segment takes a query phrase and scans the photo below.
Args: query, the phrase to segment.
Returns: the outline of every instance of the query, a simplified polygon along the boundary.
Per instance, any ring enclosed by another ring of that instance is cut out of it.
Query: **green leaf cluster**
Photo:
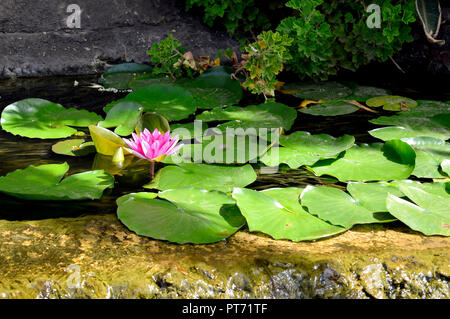
[[[260,34],[257,41],[251,44],[246,47],[246,52],[248,52],[248,57],[245,62],[244,67],[249,73],[249,76],[243,84],[243,86],[247,88],[254,94],[264,94],[264,96],[274,96],[275,86],[277,84],[277,80],[276,76],[284,69],[284,62],[292,59],[288,49],[293,40],[287,35],[283,35],[277,32],[267,31]]]
[[[295,10],[293,16],[283,19],[277,29],[282,34],[287,34],[294,39],[291,49],[293,59],[288,63],[287,67],[299,74],[300,78],[327,79],[329,75],[336,74],[339,69],[356,70],[361,66],[374,61],[385,61],[402,47],[402,43],[413,41],[408,24],[415,21],[415,13],[414,2],[404,0],[398,1],[386,0],[360,1],[338,0],[334,1],[312,0],[291,0],[286,5]],[[381,9],[381,28],[369,28],[366,23],[368,18],[372,13],[365,10],[369,4],[378,4]]]
[[[183,55],[186,51],[186,47],[183,47],[182,44],[174,39],[171,33],[167,38],[159,42],[154,44],[147,53],[151,57],[151,61],[155,66],[152,72],[153,75],[162,75],[169,76],[173,79],[177,78],[182,77],[183,73],[182,65],[179,65],[178,62],[182,59]]]

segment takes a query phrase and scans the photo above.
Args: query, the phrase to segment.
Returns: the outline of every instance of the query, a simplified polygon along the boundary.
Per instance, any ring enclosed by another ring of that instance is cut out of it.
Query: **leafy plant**
[[[154,44],[148,52],[147,50],[147,54],[151,56],[151,62],[156,65],[152,72],[155,75],[164,75],[169,76],[173,79],[179,78],[183,75],[182,64],[178,63],[183,59],[183,54],[187,51],[186,47],[183,47],[182,44],[174,39],[171,33],[167,38],[159,42]]]
[[[218,25],[224,26],[230,35],[236,35],[242,44],[245,42],[245,36],[265,30],[269,29],[278,23],[278,15],[274,15],[274,10],[282,9],[285,1],[255,0],[223,0],[219,1],[213,0],[186,0],[186,11],[196,7],[204,9],[203,21],[209,26]]]
[[[245,62],[244,65],[245,70],[247,70],[249,74],[246,80],[243,84],[244,87],[249,89],[253,94],[263,94],[267,100],[267,96],[274,96],[275,87],[277,83],[276,76],[284,69],[284,62],[290,60],[291,56],[288,49],[293,40],[287,35],[283,35],[277,32],[267,31],[260,34],[257,41],[251,44],[246,47],[246,52],[248,52],[244,57]]]
[[[343,68],[351,70],[355,70],[361,66],[373,61],[385,61],[402,47],[402,43],[413,41],[408,24],[415,21],[415,13],[414,2],[405,0],[398,1],[386,0],[360,1],[338,0],[334,1],[312,0],[291,0],[286,5],[295,10],[294,16],[283,19],[277,29],[281,33],[289,35],[294,41],[291,47],[291,53],[294,58],[288,62],[287,67],[297,73],[301,78],[326,79],[329,75],[336,74],[339,69]],[[382,16],[382,28],[370,28],[365,24],[369,14],[365,9],[369,3],[380,5]]]

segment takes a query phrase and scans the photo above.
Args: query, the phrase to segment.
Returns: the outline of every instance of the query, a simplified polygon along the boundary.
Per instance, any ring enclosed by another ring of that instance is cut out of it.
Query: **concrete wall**
[[[152,44],[164,38],[170,33],[196,54],[216,55],[218,49],[237,48],[238,44],[225,34],[211,30],[205,26],[197,19],[190,16],[184,12],[183,1],[166,0],[0,0],[0,78],[20,76],[35,76],[102,72],[107,64],[127,61],[142,62],[150,60],[146,53]],[[68,28],[66,19],[73,13],[66,10],[70,4],[77,4],[81,9],[80,23],[81,28]]]

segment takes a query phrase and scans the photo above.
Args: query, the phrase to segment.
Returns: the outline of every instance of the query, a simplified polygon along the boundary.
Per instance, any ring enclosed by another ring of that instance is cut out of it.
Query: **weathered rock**
[[[318,241],[297,243],[273,240],[263,235],[241,231],[228,239],[211,245],[178,245],[138,236],[124,227],[114,215],[92,215],[72,219],[64,218],[35,221],[0,221],[0,297],[7,298],[229,298],[450,298],[449,269],[450,238],[436,237],[426,237],[400,226],[361,226],[336,237]]]
[[[148,62],[147,50],[155,43],[167,37],[169,33],[173,33],[174,37],[195,53],[216,56],[218,49],[238,48],[238,43],[222,33],[209,29],[198,20],[185,13],[182,4],[174,0],[137,0],[133,1],[121,0],[99,0],[95,1],[85,0],[70,1],[48,0],[1,0],[0,6],[0,78],[5,77],[81,74],[103,72],[108,63],[131,62]],[[68,5],[75,2],[81,9],[80,28],[68,28],[67,19],[73,12],[67,12]]]

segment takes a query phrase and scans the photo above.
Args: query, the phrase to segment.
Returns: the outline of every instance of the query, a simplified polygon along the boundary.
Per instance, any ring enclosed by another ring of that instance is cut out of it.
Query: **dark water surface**
[[[139,186],[148,183],[149,169],[148,163],[133,159],[136,165],[131,165],[115,176],[116,184],[114,189],[105,191],[104,195],[100,200],[92,201],[72,201],[68,202],[48,201],[27,201],[4,195],[0,193],[0,218],[9,220],[40,219],[66,216],[78,216],[88,214],[115,213],[116,209],[115,199],[123,194],[145,190]],[[126,95],[126,92],[102,91],[92,85],[97,83],[98,76],[77,76],[73,77],[59,77],[32,79],[23,79],[9,80],[0,82],[0,112],[8,105],[16,101],[27,98],[43,98],[60,104],[66,107],[72,107],[89,110],[105,116],[102,110],[105,105]],[[19,137],[0,130],[0,177],[17,169],[22,169],[32,165],[53,164],[67,162],[70,166],[69,175],[96,168],[94,162],[100,160],[93,155],[82,157],[61,156],[52,152],[50,147],[60,140],[50,139],[44,140]],[[354,135],[357,143],[369,143],[378,141],[370,136],[366,131],[378,127],[367,121],[372,118],[377,117],[381,114],[373,114],[366,111],[359,111],[352,114],[334,117],[311,116],[300,112],[291,131],[304,130],[313,134],[324,133],[337,137],[346,134]],[[265,188],[294,186],[303,188],[307,185],[332,184],[336,182],[333,178],[319,178],[304,170],[291,170],[282,166],[276,174],[258,174],[258,180],[248,187],[260,190]],[[291,106],[298,106],[302,100],[289,96],[279,95],[276,100]],[[386,87],[394,94],[417,98],[408,94],[408,89],[395,91]],[[253,96],[247,95],[242,105],[255,103]],[[439,97],[435,100],[446,100],[444,96]],[[336,188],[344,184],[335,183]],[[192,121],[193,117],[185,121]]]

